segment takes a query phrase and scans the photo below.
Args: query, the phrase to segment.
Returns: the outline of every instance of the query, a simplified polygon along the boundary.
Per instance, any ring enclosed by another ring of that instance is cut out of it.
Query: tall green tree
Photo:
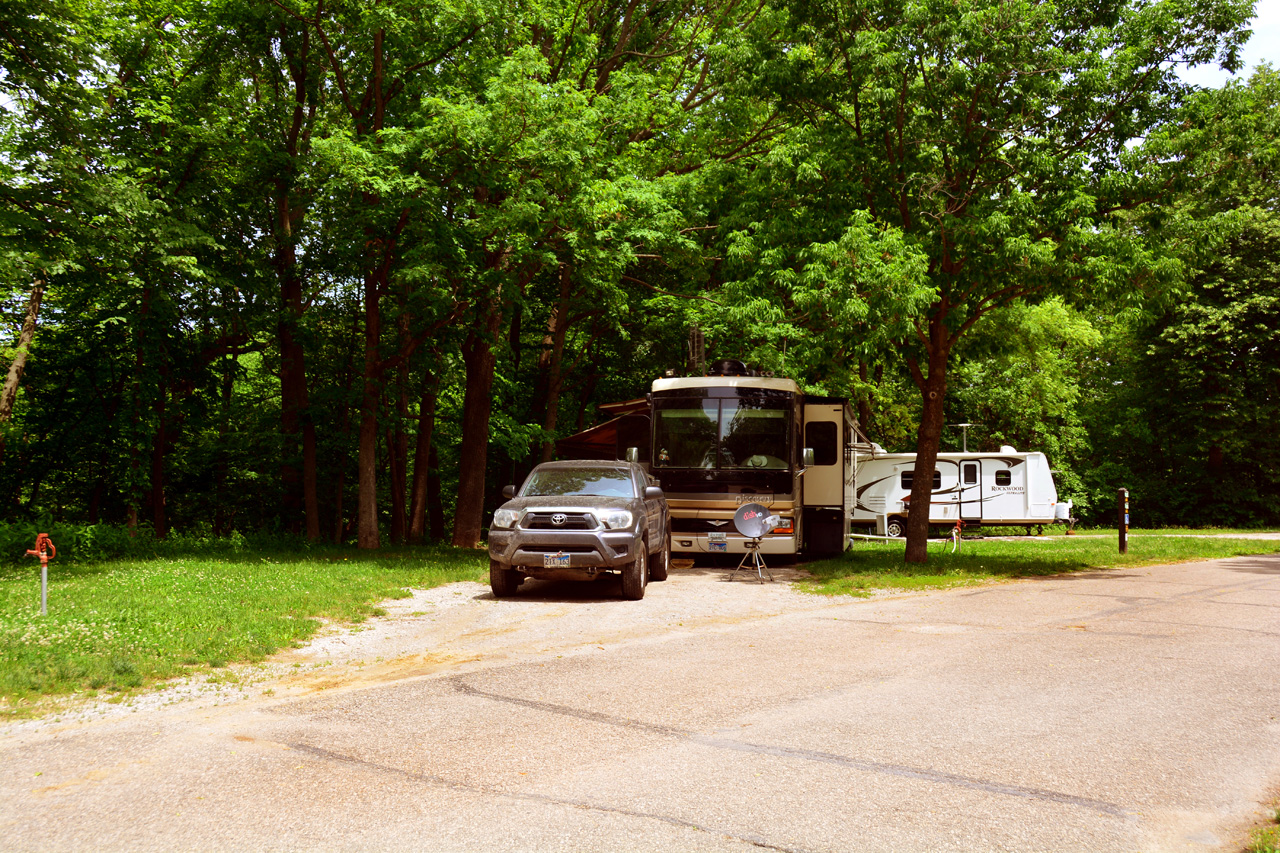
[[[932,301],[897,342],[922,398],[922,413],[916,448],[918,469],[933,469],[943,429],[949,363],[958,341],[990,312],[1015,301],[1032,302],[1055,296],[1077,302],[1136,298],[1172,274],[1122,221],[1121,213],[1155,197],[1163,187],[1139,181],[1127,146],[1171,117],[1184,92],[1173,70],[1180,64],[1219,61],[1234,68],[1252,5],[1236,0],[1164,0],[1160,2],[1050,3],[1028,0],[952,3],[935,0],[875,0],[836,4],[792,3],[803,42],[777,56],[761,75],[842,160],[837,180],[862,184],[862,209],[876,221],[899,231],[910,246],[925,255]],[[925,562],[928,512],[910,514],[906,552],[908,562]],[[929,477],[918,477],[911,498],[915,506],[929,505]],[[882,316],[901,315],[891,300],[879,307]]]
[[[1089,406],[1095,456],[1090,480],[1095,491],[1104,493],[1122,483],[1132,488],[1137,517],[1149,523],[1210,523],[1246,525],[1276,522],[1275,496],[1280,487],[1280,466],[1270,428],[1280,411],[1280,354],[1274,329],[1280,305],[1280,243],[1280,147],[1280,73],[1265,65],[1249,79],[1199,94],[1183,112],[1181,121],[1146,142],[1152,156],[1177,163],[1180,174],[1178,192],[1140,219],[1141,227],[1188,267],[1187,283],[1153,316],[1123,320],[1110,331],[1109,357],[1100,361]]]

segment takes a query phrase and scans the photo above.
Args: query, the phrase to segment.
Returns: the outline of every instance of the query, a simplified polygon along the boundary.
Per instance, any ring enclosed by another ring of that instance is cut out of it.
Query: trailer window
[[[1008,470],[995,471],[995,485],[1000,486],[1007,486],[1011,485],[1011,472]]]
[[[835,422],[825,421],[817,421],[806,424],[804,446],[815,449],[815,465],[836,465],[838,460],[838,426]]]
[[[905,490],[910,490],[913,485],[913,470],[907,470],[900,473],[901,487]],[[932,489],[937,490],[941,488],[941,476],[939,471],[935,469],[933,473],[932,484]]]
[[[963,480],[966,485],[976,484],[978,481],[978,466],[975,464],[967,464],[962,467],[964,467]]]

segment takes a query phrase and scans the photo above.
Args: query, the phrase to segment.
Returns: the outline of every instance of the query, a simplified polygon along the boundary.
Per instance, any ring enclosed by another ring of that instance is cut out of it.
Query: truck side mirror
[[[628,447],[625,452],[625,458],[627,462],[634,463],[639,463],[639,449],[636,447]]]
[[[814,448],[810,447],[805,447],[802,452],[802,464],[805,468],[815,465],[816,456]]]
[[[506,499],[510,499],[514,498],[515,494],[515,485],[508,485],[503,487],[502,492],[502,496]]]
[[[645,486],[643,495],[645,499],[659,499],[665,497],[664,492],[660,486]]]

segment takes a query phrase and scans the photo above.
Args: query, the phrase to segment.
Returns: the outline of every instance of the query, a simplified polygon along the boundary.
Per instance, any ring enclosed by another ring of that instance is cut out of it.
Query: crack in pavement
[[[835,764],[862,771],[915,779],[1020,798],[1046,801],[1077,806],[1117,817],[1130,818],[1129,811],[1113,803],[1049,790],[995,782],[979,778],[792,747],[758,744],[706,735],[690,730],[639,721],[561,705],[485,691],[464,682],[461,677],[447,679],[458,692],[560,715],[573,717],[612,726],[643,731],[720,749]]]
[[[742,842],[758,848],[788,853],[811,853],[804,848],[789,847],[770,842],[761,837],[712,827],[672,816],[640,811],[581,800],[562,798],[529,792],[507,790],[490,786],[468,784],[437,775],[417,772],[364,759],[300,742],[287,743],[288,748],[325,760],[353,765],[465,793],[475,793],[560,806],[564,806],[660,822],[676,827],[685,828]]]

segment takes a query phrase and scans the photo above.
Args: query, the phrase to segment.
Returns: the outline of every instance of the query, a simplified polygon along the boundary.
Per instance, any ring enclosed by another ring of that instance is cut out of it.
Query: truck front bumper
[[[534,578],[591,578],[604,571],[618,570],[635,560],[640,540],[636,530],[556,531],[528,531],[516,530],[491,530],[489,537],[489,558]],[[547,555],[567,556],[567,565],[546,566]]]

